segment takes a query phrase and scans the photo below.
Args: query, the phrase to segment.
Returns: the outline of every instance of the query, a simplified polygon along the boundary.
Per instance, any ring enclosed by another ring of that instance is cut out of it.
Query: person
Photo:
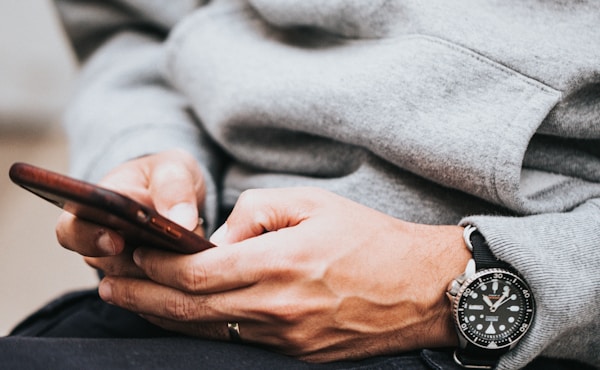
[[[191,230],[200,226],[217,247],[189,255],[126,244],[117,232],[63,213],[56,227],[60,244],[84,256],[87,263],[103,272],[98,292],[77,292],[58,299],[23,322],[0,345],[4,365],[99,368],[459,368],[459,364],[512,369],[600,367],[600,165],[600,54],[599,3],[584,1],[442,1],[332,0],[96,1],[59,0],[58,8],[82,66],[77,90],[65,116],[74,175],[137,199]]]

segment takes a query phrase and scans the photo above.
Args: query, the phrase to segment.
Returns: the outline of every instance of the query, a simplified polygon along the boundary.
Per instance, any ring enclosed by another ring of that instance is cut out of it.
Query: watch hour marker
[[[490,322],[490,324],[488,328],[486,329],[485,333],[488,334],[495,334],[497,333],[494,327],[492,322]]]
[[[520,309],[520,307],[515,305],[516,306],[509,306],[507,307],[509,311],[514,312],[518,312]]]
[[[513,323],[515,322],[515,318],[513,317],[509,317],[508,320],[509,323]]]

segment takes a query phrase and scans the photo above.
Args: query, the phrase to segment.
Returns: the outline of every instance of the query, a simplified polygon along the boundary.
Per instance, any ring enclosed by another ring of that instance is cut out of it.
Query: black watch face
[[[458,293],[454,308],[455,318],[459,329],[468,341],[479,347],[490,349],[497,349],[510,346],[524,335],[532,321],[534,312],[534,301],[528,286],[520,277],[506,270],[493,268],[479,271],[465,282]]]

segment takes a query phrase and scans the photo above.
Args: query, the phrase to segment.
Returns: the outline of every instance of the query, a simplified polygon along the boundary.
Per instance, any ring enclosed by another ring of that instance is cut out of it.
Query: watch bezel
[[[535,302],[528,284],[517,274],[511,271],[501,268],[488,268],[476,272],[467,278],[461,286],[454,298],[453,307],[453,317],[455,325],[461,336],[469,343],[479,348],[487,350],[497,350],[514,346],[526,333],[529,329],[533,320],[535,312]],[[491,340],[475,334],[478,330],[466,330],[462,324],[469,325],[465,322],[461,309],[465,304],[464,302],[470,297],[464,293],[474,284],[481,284],[490,274],[493,278],[495,274],[501,274],[501,276],[496,275],[495,278],[510,281],[513,286],[517,286],[523,299],[524,307],[523,314],[518,323],[519,328],[501,340]]]

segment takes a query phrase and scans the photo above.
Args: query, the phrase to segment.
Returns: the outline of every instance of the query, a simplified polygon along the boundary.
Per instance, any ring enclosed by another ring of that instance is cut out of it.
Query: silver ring
[[[230,340],[234,342],[241,342],[242,340],[240,334],[240,330],[239,323],[235,322],[229,322],[227,323],[227,327],[229,334]]]

